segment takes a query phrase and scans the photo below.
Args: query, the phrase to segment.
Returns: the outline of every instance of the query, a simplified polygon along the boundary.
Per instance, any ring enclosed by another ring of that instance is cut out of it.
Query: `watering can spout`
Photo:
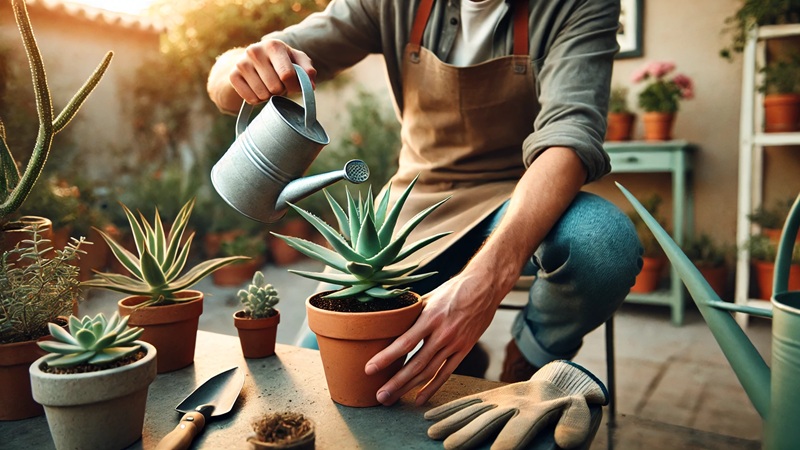
[[[771,402],[771,375],[770,370],[763,358],[744,332],[735,321],[729,311],[739,311],[771,317],[771,311],[761,312],[756,308],[742,307],[723,302],[671,237],[630,192],[617,183],[617,185],[652,232],[681,278],[726,357],[756,410],[763,419],[767,418]]]
[[[289,203],[295,203],[311,194],[320,190],[341,180],[346,180],[357,185],[364,182],[369,178],[370,171],[366,163],[360,160],[355,159],[349,161],[344,165],[343,169],[296,179],[287,184],[278,196],[274,209],[277,212],[285,211]]]

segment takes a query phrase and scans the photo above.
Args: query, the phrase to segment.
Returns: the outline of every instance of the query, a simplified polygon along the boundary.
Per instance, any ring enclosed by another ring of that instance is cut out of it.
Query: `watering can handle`
[[[305,128],[308,129],[316,123],[316,107],[313,89],[310,79],[304,70],[298,64],[292,64],[297,74],[301,87],[303,101]],[[254,106],[244,101],[243,102],[239,112],[236,123],[236,138],[244,132],[249,122]]]
[[[800,228],[800,194],[794,203],[788,216],[782,232],[780,242],[777,253],[773,285],[773,297],[777,294],[783,293],[788,291],[788,282],[789,274],[796,237]]]

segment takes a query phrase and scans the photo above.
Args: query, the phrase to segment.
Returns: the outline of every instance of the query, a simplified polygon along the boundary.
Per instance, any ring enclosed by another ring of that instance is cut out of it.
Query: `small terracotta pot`
[[[218,269],[212,273],[212,279],[215,285],[220,286],[238,286],[249,281],[253,278],[253,274],[263,266],[264,262],[263,257],[258,257],[251,259],[231,264]]]
[[[60,250],[64,249],[69,242],[72,235],[72,226],[66,226],[54,230],[53,233],[52,244],[55,249]]]
[[[630,292],[637,293],[647,293],[655,291],[659,284],[665,263],[665,258],[643,257],[643,266],[640,272],[636,277],[635,284],[631,287]]]
[[[725,290],[728,272],[727,267],[724,266],[714,267],[707,265],[696,265],[697,268],[703,277],[721,299],[724,299]]]
[[[773,292],[774,272],[774,262],[753,260],[753,266],[758,288],[758,298],[765,300],[771,300]],[[800,291],[800,265],[792,264],[789,269],[788,291]]]
[[[644,134],[644,139],[647,141],[664,141],[672,139],[672,131],[675,115],[674,113],[647,112],[643,114]]]
[[[608,141],[627,141],[631,139],[635,119],[635,115],[631,113],[608,113],[607,120],[607,128],[605,140]]]
[[[244,311],[238,311],[233,314],[234,324],[237,329],[243,354],[245,358],[263,358],[275,354],[275,349],[277,330],[278,325],[280,321],[280,312],[271,317],[256,319],[251,319],[244,316]]]
[[[199,318],[203,310],[203,293],[191,290],[178,292],[177,296],[181,298],[199,296],[200,298],[187,302],[161,306],[151,306],[140,308],[135,307],[150,298],[145,296],[131,296],[124,298],[118,302],[118,309],[121,316],[131,316],[128,323],[129,327],[142,327],[144,331],[140,339],[154,345],[157,349],[158,373],[171,372],[185,367],[193,363]]]
[[[364,373],[365,364],[379,352],[387,347],[414,324],[423,307],[417,296],[417,302],[407,307],[388,311],[346,313],[323,310],[312,305],[311,301],[314,297],[327,294],[323,292],[310,297],[306,301],[306,307],[309,327],[317,336],[322,361],[331,398],[336,402],[345,406],[364,407],[380,405],[376,398],[377,390],[402,368],[406,357],[400,358],[381,372],[369,376]]]
[[[42,406],[34,401],[31,391],[31,383],[28,370],[32,362],[45,355],[47,353],[39,348],[36,340],[10,344],[0,344],[0,395],[0,420],[4,421],[13,420],[20,420],[45,414]]]
[[[290,247],[282,240],[269,234],[267,238],[271,261],[280,266],[288,265],[299,261],[306,256]],[[278,229],[275,232],[282,235],[297,237],[307,239],[311,233],[311,227],[304,219],[296,218],[287,221]]]
[[[205,254],[207,258],[218,257],[223,242],[230,242],[234,240],[239,236],[243,235],[246,231],[239,229],[226,231],[206,233],[203,239],[203,245]]]
[[[792,132],[800,129],[800,94],[770,94],[765,96],[764,100],[765,124],[765,132]]]
[[[781,233],[782,235],[782,229],[762,228],[761,233],[769,239],[773,243],[777,245],[780,243]],[[800,231],[796,237],[795,242],[800,242]]]
[[[156,377],[156,349],[146,342],[136,341],[148,352],[143,358],[130,364],[99,371],[73,374],[50,374],[39,369],[48,357],[42,357],[30,365],[30,381],[34,398],[44,406],[51,435],[57,449],[102,449],[125,448],[139,440],[142,434],[147,396],[149,385]]]
[[[17,220],[6,224],[2,231],[2,235],[0,238],[0,253],[12,250],[23,240],[30,239],[30,233],[25,229],[35,224],[38,224],[41,237],[45,239],[53,240],[53,233],[51,220],[47,218],[38,216],[23,216]],[[18,263],[20,261],[18,255],[9,255],[8,262]],[[23,267],[29,265],[29,263],[19,263],[18,266]],[[48,257],[53,256],[48,254]]]

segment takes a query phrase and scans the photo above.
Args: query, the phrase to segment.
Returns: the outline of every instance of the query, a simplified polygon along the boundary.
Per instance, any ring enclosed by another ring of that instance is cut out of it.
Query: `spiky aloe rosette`
[[[83,282],[83,286],[102,288],[131,295],[142,295],[152,297],[137,307],[142,307],[191,301],[197,298],[193,296],[177,297],[176,293],[188,289],[202,279],[216,270],[231,263],[250,258],[239,256],[217,258],[200,263],[181,276],[186,263],[194,235],[192,232],[182,244],[184,232],[196,200],[192,199],[182,207],[167,235],[157,208],[152,227],[141,212],[139,222],[129,208],[122,206],[128,219],[138,253],[137,257],[101,230],[97,230],[108,244],[114,255],[134,277],[111,273],[96,273],[99,278]]]
[[[79,319],[73,315],[68,319],[69,332],[54,323],[48,323],[49,330],[54,340],[38,342],[39,347],[53,354],[51,358],[47,360],[47,365],[51,367],[71,367],[81,364],[102,365],[123,359],[139,350],[140,346],[134,342],[144,331],[140,328],[127,328],[129,315],[121,319],[116,311],[108,321],[102,313],[93,318],[88,316]]]
[[[289,204],[295,210],[322,234],[332,249],[295,237],[272,234],[285,241],[288,245],[309,257],[319,261],[341,273],[324,273],[293,270],[288,271],[304,277],[343,286],[341,290],[325,295],[325,299],[341,299],[354,297],[363,302],[376,298],[394,298],[408,291],[408,287],[402,288],[393,288],[418,281],[437,273],[410,274],[420,266],[418,262],[399,267],[395,265],[417,251],[451,233],[445,232],[427,237],[405,246],[408,236],[421,221],[445,202],[447,198],[423,210],[405,224],[395,236],[394,231],[402,208],[416,182],[416,177],[403,192],[389,211],[389,189],[374,207],[371,189],[363,200],[360,195],[357,201],[347,190],[347,213],[342,207],[327,191],[323,191],[337,220],[341,233],[322,220],[305,210],[294,205]]]

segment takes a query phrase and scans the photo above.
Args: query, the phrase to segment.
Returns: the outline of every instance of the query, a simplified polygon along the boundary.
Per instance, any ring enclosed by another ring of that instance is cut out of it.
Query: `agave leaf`
[[[408,236],[421,221],[436,209],[449,199],[449,196],[441,201],[427,208],[416,215],[407,222],[392,242],[387,246],[378,254],[373,257],[368,259],[367,263],[371,264],[376,267],[382,267],[394,263]]]
[[[375,224],[379,231],[381,229],[385,221],[389,203],[391,186],[391,182],[390,182],[383,194],[379,203],[375,210]],[[382,245],[388,244],[388,241],[381,241]],[[391,238],[391,235],[388,237]]]
[[[409,288],[388,290],[378,286],[377,286],[365,291],[370,297],[387,299],[388,298],[394,298],[403,294],[409,291]]]
[[[346,214],[343,209],[335,199],[329,193],[326,188],[322,190],[337,220],[338,225],[340,230],[345,239],[352,243],[350,231],[350,225],[349,220]]]
[[[359,207],[355,202],[355,200],[350,192],[349,188],[346,185],[346,195],[348,206],[349,227],[350,231],[350,241],[354,246],[357,241],[360,225],[359,215],[358,211]]]
[[[87,351],[80,353],[68,354],[57,358],[46,360],[48,366],[53,367],[64,367],[77,365],[87,361],[94,356],[94,351]]]
[[[157,207],[155,211],[154,224],[155,229],[154,232],[154,244],[152,249],[153,255],[157,261],[165,262],[166,250],[166,244],[165,240],[166,238],[162,221]]]
[[[106,348],[94,354],[87,362],[90,364],[98,365],[105,364],[121,359],[133,353],[138,350],[138,347],[113,347],[111,348]]]
[[[347,260],[337,253],[323,246],[309,241],[294,237],[286,236],[271,232],[271,234],[281,239],[285,242],[292,248],[311,258],[324,263],[329,266],[342,272],[346,272]]]
[[[140,212],[140,217],[143,229],[145,234],[144,247],[150,250],[151,255],[155,255],[156,240],[155,239],[155,232],[153,228],[147,220],[145,216]],[[142,257],[143,253],[140,253],[140,258]],[[160,266],[161,261],[157,260]]]
[[[235,262],[250,259],[250,258],[239,256],[231,256],[233,257],[217,258],[202,262],[188,271],[180,278],[170,282],[164,292],[177,292],[187,289],[195,284],[202,279],[216,270],[222,267]]]
[[[345,239],[329,225],[320,219],[305,210],[294,205],[295,204],[287,203],[294,209],[322,234],[325,239],[330,243],[334,250],[340,254],[346,259],[350,261],[365,262],[367,260],[353,250]]]
[[[95,231],[99,232],[101,236],[106,242],[114,255],[117,259],[126,269],[130,271],[132,275],[140,279],[143,279],[139,266],[139,259],[129,251],[118,243],[112,238],[100,229],[95,228]]]
[[[187,261],[192,241],[194,237],[194,233],[191,233],[187,239],[186,244],[180,250],[180,252],[175,259],[174,259],[165,276],[167,280],[174,280],[183,270]]]
[[[408,266],[407,266],[389,270],[382,270],[374,273],[372,277],[374,280],[378,280],[389,279],[399,277],[411,272],[419,267],[419,264],[413,264]]]
[[[352,286],[341,290],[336,291],[330,294],[323,296],[323,298],[328,299],[339,299],[351,297],[355,296],[366,291],[376,285],[373,283],[366,283]]]
[[[376,228],[375,227],[371,204],[367,203],[365,206],[364,217],[360,227],[358,240],[355,244],[356,251],[365,258],[369,258],[378,253],[381,249],[381,247]]]
[[[161,267],[155,257],[151,254],[149,249],[145,247],[144,252],[141,256],[141,265],[144,281],[154,288],[158,288],[167,284],[167,280]]]
[[[46,341],[37,342],[37,345],[44,350],[51,353],[66,354],[81,352],[85,349],[76,343],[68,343],[50,340],[44,340]]]
[[[347,263],[347,272],[351,273],[360,279],[364,280],[363,279],[371,277],[375,274],[375,269],[371,266],[367,264],[358,263],[354,262]]]
[[[393,260],[392,264],[399,262],[403,260],[420,249],[425,247],[431,243],[452,233],[453,232],[443,232],[438,234],[421,239],[408,246],[403,248],[397,256]]]
[[[188,249],[189,245],[184,245],[182,249],[180,246],[186,226],[195,202],[193,198],[183,206],[179,212],[170,230],[168,238],[168,249],[165,257],[165,261],[169,261],[169,266],[173,268],[176,257],[180,259],[179,247],[182,252],[185,248],[188,256]],[[177,276],[183,266],[181,263],[181,269],[172,276]],[[172,273],[172,268],[166,272]]]
[[[312,272],[289,269],[289,272],[311,279],[343,286],[352,286],[363,282],[364,281],[350,274],[341,274],[322,272]]]
[[[381,280],[381,285],[386,286],[410,284],[424,279],[434,275],[439,272],[428,272],[430,273],[417,274],[413,275],[394,278],[389,278]]]
[[[98,273],[97,276],[101,278],[86,281],[81,283],[82,286],[89,287],[103,288],[106,289],[131,295],[148,295],[151,290],[150,286],[143,282],[139,282],[126,276],[112,273]]]
[[[144,230],[141,227],[135,216],[131,210],[124,204],[120,203],[124,211],[128,221],[134,239],[138,254],[141,255],[146,241]]]
[[[413,187],[416,183],[420,175],[417,175],[409,184],[399,197],[398,199],[386,217],[379,231],[379,238],[382,243],[390,242],[392,238],[393,232],[403,206],[409,195]]]

